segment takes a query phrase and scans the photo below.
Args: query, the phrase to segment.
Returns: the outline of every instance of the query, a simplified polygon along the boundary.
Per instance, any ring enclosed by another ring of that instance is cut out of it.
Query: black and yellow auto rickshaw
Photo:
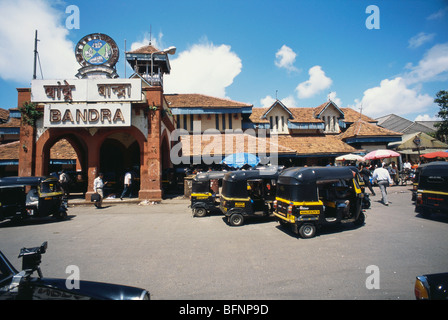
[[[217,194],[219,191],[219,181],[222,180],[226,172],[220,171],[210,171],[208,172],[200,173],[195,176],[192,181],[192,188],[190,197],[191,205],[193,216],[198,217],[203,217],[207,215],[210,211],[214,209],[218,209],[219,205],[219,198],[217,198]]]
[[[43,217],[52,215],[58,218],[65,218],[67,209],[63,191],[56,177],[5,177],[0,179],[0,219],[7,219],[31,217]]]
[[[274,206],[274,214],[282,225],[291,225],[294,232],[298,234],[303,238],[311,238],[315,236],[317,228],[325,224],[332,224],[342,222],[353,222],[358,225],[363,225],[365,217],[362,207],[363,194],[359,186],[354,172],[348,167],[305,167],[303,168],[291,168],[284,170],[278,178],[277,194]]]
[[[277,180],[280,170],[276,167],[250,170],[234,171],[226,174],[223,179],[220,200],[220,208],[222,212],[227,218],[230,225],[235,226],[241,226],[247,218],[257,216],[271,216],[273,209],[272,205],[275,198]]]
[[[418,184],[415,205],[415,211],[425,215],[435,212],[444,213],[448,213],[448,162],[442,161],[435,161],[420,166],[418,178]]]

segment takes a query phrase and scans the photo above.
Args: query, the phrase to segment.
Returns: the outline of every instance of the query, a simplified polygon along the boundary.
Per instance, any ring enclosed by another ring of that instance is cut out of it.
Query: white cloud
[[[157,38],[153,38],[149,33],[145,33],[142,40],[140,41],[133,42],[129,51],[133,51],[140,48],[148,45],[151,43],[152,46],[160,50],[166,49],[165,48],[162,41],[163,35],[162,31],[161,33],[160,31]]]
[[[284,68],[289,71],[297,71],[298,69],[293,65],[297,56],[297,54],[289,47],[285,45],[284,45],[277,51],[276,56],[275,65],[280,68]]]
[[[11,80],[19,82],[30,81],[33,75],[34,45],[35,30],[38,30],[38,51],[44,78],[74,78],[80,66],[77,64],[74,53],[74,44],[67,39],[69,31],[65,26],[64,14],[51,6],[47,0],[18,0],[16,1],[0,1],[0,10],[1,14],[0,25],[0,77],[6,80]],[[39,65],[36,70],[39,79],[41,75]]]
[[[341,99],[336,96],[338,94],[335,91],[331,91],[329,95],[329,99],[335,103],[338,107],[342,107],[342,103]]]
[[[409,40],[409,44],[408,47],[413,48],[417,48],[419,47],[425,43],[433,40],[435,36],[435,33],[429,34],[422,32],[420,32]]]
[[[420,82],[425,82],[437,80],[446,80],[448,73],[448,42],[443,44],[438,44],[434,46],[426,52],[425,56],[420,60],[418,65],[414,67],[410,64],[407,65],[407,68],[411,70],[404,77],[408,84],[412,84]]]
[[[330,87],[332,83],[331,79],[325,75],[325,73],[320,66],[315,66],[309,69],[309,74],[310,78],[306,81],[299,84],[296,88],[298,97],[301,98],[307,98],[311,97],[320,92]]]
[[[356,108],[358,108],[362,105],[363,114],[366,114],[372,117],[393,113],[399,115],[404,115],[409,113],[420,112],[433,104],[433,98],[426,94],[421,94],[415,89],[408,88],[403,78],[398,77],[391,80],[387,79],[382,80],[379,86],[366,90],[361,101],[356,101]]]
[[[272,106],[272,104],[277,100],[272,97],[273,96],[268,95],[267,96],[261,99],[260,98],[260,103],[262,108],[268,108]]]
[[[444,7],[446,8],[443,8],[434,13],[427,17],[428,20],[433,20],[440,19],[444,17],[448,11],[448,7]]]
[[[414,113],[421,113],[430,107],[434,107],[433,98],[427,94],[420,93],[421,88],[423,83],[427,82],[444,80],[448,79],[448,43],[435,45],[427,51],[423,58],[419,61],[418,65],[414,66],[410,63],[406,65],[407,72],[403,73],[401,77],[397,77],[393,79],[386,79],[382,80],[379,86],[366,90],[361,101],[355,99],[355,104],[358,108],[362,105],[363,109],[363,113],[373,117],[386,114],[394,113],[400,115],[404,115]]]
[[[436,116],[431,116],[427,114],[422,114],[424,115],[418,115],[415,119],[414,121],[440,121],[441,119]]]
[[[232,84],[235,77],[241,72],[242,66],[241,59],[232,51],[230,46],[222,44],[218,46],[207,42],[194,45],[188,50],[179,53],[177,57],[170,59],[171,71],[170,75],[164,76],[164,90],[168,93],[200,93],[225,98],[226,96],[226,88]]]
[[[267,95],[267,96],[259,100],[262,108],[268,108],[272,106],[276,100],[276,99],[269,95]],[[291,108],[296,107],[297,104],[295,98],[291,95],[279,100],[288,108]]]

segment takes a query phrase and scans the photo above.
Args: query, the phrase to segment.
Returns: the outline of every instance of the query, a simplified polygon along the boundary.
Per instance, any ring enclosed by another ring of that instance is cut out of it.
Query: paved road
[[[378,202],[379,196],[373,197],[372,208],[367,211],[366,225],[356,228],[350,224],[320,230],[317,237],[310,239],[300,239],[273,220],[255,220],[241,227],[229,227],[220,215],[216,214],[203,218],[192,218],[187,200],[179,199],[166,200],[161,204],[140,206],[135,204],[114,203],[101,210],[83,206],[70,208],[68,220],[60,222],[48,219],[15,225],[5,222],[0,223],[0,248],[19,269],[20,265],[17,255],[22,246],[38,246],[45,240],[50,245],[41,265],[44,276],[67,277],[65,270],[68,265],[79,266],[81,279],[126,284],[145,288],[150,291],[153,299],[397,299],[414,299],[413,290],[415,275],[448,271],[448,216],[438,215],[425,219],[414,213],[409,186],[389,188],[390,207],[386,207]],[[366,273],[366,269],[371,265],[379,267],[379,289],[368,289],[365,281],[378,273]]]

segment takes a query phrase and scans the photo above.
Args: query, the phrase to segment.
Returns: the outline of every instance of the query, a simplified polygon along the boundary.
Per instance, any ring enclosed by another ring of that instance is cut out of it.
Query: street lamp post
[[[176,50],[176,47],[173,46],[166,49],[159,51],[158,51],[151,53],[151,86],[153,86],[153,55],[156,54],[171,54],[171,55],[175,54]]]

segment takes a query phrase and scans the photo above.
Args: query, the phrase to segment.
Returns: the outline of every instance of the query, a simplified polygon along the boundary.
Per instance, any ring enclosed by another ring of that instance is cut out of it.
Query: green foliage
[[[440,109],[437,115],[442,121],[433,125],[437,128],[436,135],[437,139],[442,140],[440,141],[447,142],[448,140],[448,91],[442,90],[440,90],[436,95],[436,99],[433,101],[436,103],[440,106]]]
[[[28,102],[24,102],[22,107],[19,107],[19,111],[21,112],[22,120],[26,123],[31,126],[35,126],[36,120],[42,116],[44,112],[37,110],[36,104],[34,103]]]

